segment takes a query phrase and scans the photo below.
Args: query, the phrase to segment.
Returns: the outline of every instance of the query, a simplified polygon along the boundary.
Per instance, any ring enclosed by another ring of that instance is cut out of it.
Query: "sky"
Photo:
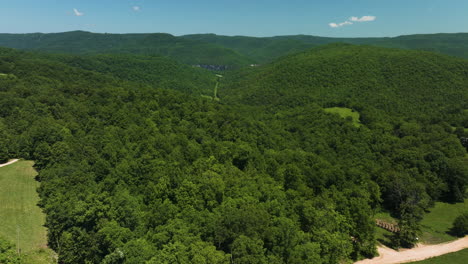
[[[79,30],[103,33],[150,33],[161,32],[179,35],[202,33],[213,33],[222,35],[269,36],[302,34],[335,37],[388,37],[412,34],[468,32],[468,0],[216,0],[36,0],[0,0],[0,33],[26,33],[41,32],[46,33]]]

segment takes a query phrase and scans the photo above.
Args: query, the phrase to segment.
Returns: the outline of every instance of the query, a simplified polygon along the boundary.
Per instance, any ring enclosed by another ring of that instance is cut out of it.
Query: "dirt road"
[[[396,251],[387,247],[382,246],[378,248],[379,256],[372,259],[368,259],[356,262],[353,264],[390,264],[405,263],[423,260],[434,257],[442,255],[459,251],[463,249],[468,248],[468,236],[464,236],[466,237],[450,242],[441,244],[431,245],[419,245],[412,249],[408,249],[404,250]]]
[[[15,159],[11,160],[8,162],[4,164],[0,164],[0,168],[14,163],[20,160],[18,159]]]

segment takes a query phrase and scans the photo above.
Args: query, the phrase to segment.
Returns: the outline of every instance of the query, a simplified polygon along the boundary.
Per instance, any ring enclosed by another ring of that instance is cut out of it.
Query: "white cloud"
[[[376,20],[376,16],[362,16],[361,18],[355,17],[351,17],[350,20],[356,22],[367,22],[374,21]]]
[[[81,12],[80,12],[75,8],[73,9],[75,16],[82,16],[85,14]]]
[[[140,6],[133,6],[132,9],[137,12],[141,10]]]
[[[338,23],[330,23],[329,26],[333,28],[337,28],[348,25],[352,25],[354,23],[347,21],[344,22],[336,24]]]
[[[374,21],[376,20],[376,16],[362,16],[361,18],[352,16],[354,17],[350,17],[349,20],[341,23],[329,23],[329,26],[333,28],[337,28],[348,25],[352,25],[354,21],[355,22],[367,22]]]

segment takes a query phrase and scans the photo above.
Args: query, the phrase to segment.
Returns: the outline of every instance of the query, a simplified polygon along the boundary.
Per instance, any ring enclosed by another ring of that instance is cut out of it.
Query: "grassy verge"
[[[423,261],[415,262],[411,262],[414,264],[466,264],[468,261],[468,249],[464,249],[464,250],[457,252],[449,254],[444,255],[442,256],[429,259]]]
[[[360,114],[357,112],[349,108],[338,107],[335,107],[331,108],[324,108],[325,112],[337,114],[343,118],[351,118],[353,125],[357,127],[361,126],[360,119]]]
[[[50,263],[53,252],[47,248],[46,229],[43,225],[45,221],[45,216],[37,205],[39,198],[36,190],[39,184],[34,178],[37,173],[32,166],[34,162],[28,161],[20,161],[13,164],[0,168],[0,218],[2,222],[0,226],[0,236],[10,241],[16,245],[17,249],[21,249],[21,253],[25,258],[24,263]],[[41,259],[47,259],[42,262]]]

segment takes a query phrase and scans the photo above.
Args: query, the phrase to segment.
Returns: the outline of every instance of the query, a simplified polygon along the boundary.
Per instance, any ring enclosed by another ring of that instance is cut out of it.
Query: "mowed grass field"
[[[52,260],[48,256],[54,253],[47,249],[46,229],[43,225],[45,221],[45,216],[37,205],[39,198],[36,190],[39,184],[34,178],[37,174],[33,167],[34,162],[28,161],[19,161],[13,164],[0,168],[0,217],[1,221],[0,228],[0,236],[10,241],[21,249],[22,255],[26,255],[24,263],[33,263],[26,260],[28,259],[36,259],[35,263],[50,263],[48,260]],[[41,261],[37,258],[44,258],[43,255],[46,255],[47,262]]]
[[[435,205],[429,212],[425,214],[423,219],[421,222],[421,232],[419,241],[425,244],[437,244],[450,241],[457,239],[457,237],[451,235],[450,230],[456,217],[460,215],[464,212],[468,212],[468,199],[465,199],[465,203],[459,203],[453,204],[438,202]],[[380,228],[376,228],[376,237],[379,242],[387,246],[391,244],[390,237],[393,235],[389,232]],[[384,211],[375,215],[375,218],[383,220],[389,223],[397,223],[397,220]]]
[[[421,242],[429,244],[435,244],[449,241],[457,239],[453,236],[448,233],[452,227],[454,221],[456,217],[460,215],[464,212],[468,212],[468,199],[465,199],[465,203],[450,204],[437,202],[434,208],[432,208],[430,212],[426,214],[421,222],[422,233],[421,238]],[[468,264],[468,258],[466,262]]]
[[[429,259],[422,261],[409,263],[412,264],[464,264],[468,263],[468,249],[464,249],[464,250],[457,252]]]

